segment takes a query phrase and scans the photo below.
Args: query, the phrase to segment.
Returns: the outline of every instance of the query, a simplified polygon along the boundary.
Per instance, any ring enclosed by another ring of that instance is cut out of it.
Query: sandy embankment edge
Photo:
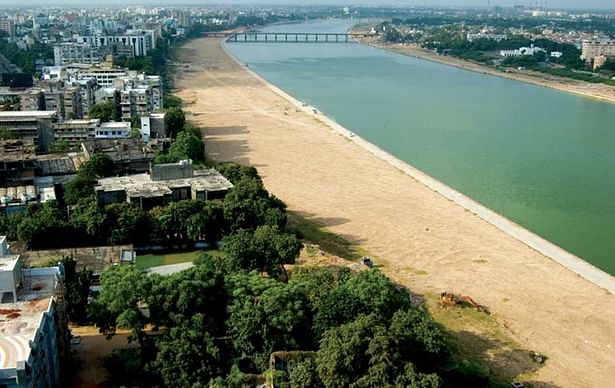
[[[250,69],[230,52],[227,49],[223,38],[219,43],[223,51],[247,73],[264,84],[272,91],[286,100],[296,108],[325,124],[333,131],[406,174],[489,223],[547,257],[591,282],[615,295],[615,278],[587,262],[495,212],[403,161],[399,159],[357,135],[321,113],[313,107],[303,103],[271,83]]]

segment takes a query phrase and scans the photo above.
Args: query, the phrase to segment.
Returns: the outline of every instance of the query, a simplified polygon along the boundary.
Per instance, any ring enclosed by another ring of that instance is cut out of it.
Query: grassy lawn
[[[353,261],[357,260],[363,256],[370,256],[365,250],[340,236],[318,225],[295,212],[288,211],[288,223],[290,228],[299,231],[304,237],[306,241],[319,245],[325,251],[329,253],[348,260]]]
[[[151,254],[137,256],[137,268],[144,270],[150,268],[160,266],[190,262],[196,259],[200,253],[205,252],[215,256],[220,254],[217,250],[210,250],[208,251],[198,250],[196,251],[184,252],[163,254],[159,255]]]

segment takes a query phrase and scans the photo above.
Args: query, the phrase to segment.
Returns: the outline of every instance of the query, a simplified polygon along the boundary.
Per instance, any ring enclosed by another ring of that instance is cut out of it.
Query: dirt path
[[[287,203],[292,210],[375,253],[379,262],[386,260],[385,270],[419,293],[438,293],[445,290],[467,294],[490,308],[501,327],[525,347],[546,354],[549,358],[546,364],[527,378],[541,382],[574,387],[605,386],[615,378],[615,296],[583,279],[442,196],[333,131],[328,125],[296,108],[261,82],[252,77],[226,55],[215,40],[194,40],[180,51],[182,61],[192,63],[177,80],[179,95],[187,104],[186,109],[195,113],[192,119],[204,128],[208,155],[218,161],[231,160],[255,165],[263,176],[268,189]]]

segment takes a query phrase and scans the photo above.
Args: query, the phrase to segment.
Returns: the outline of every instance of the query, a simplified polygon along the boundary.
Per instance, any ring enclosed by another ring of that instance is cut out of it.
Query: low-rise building
[[[52,123],[56,120],[57,116],[55,111],[10,111],[8,112],[0,112],[0,130],[4,130],[9,131],[14,138],[27,139],[32,140],[37,147],[42,151],[48,151],[53,141],[53,136]]]
[[[532,56],[540,52],[545,53],[547,52],[543,49],[532,45],[529,47],[522,47],[518,49],[512,50],[500,50],[500,56],[505,57],[529,56]]]
[[[166,113],[154,113],[150,114],[141,116],[141,125],[140,130],[142,141],[147,144],[151,139],[155,139],[166,138],[169,136],[168,129],[166,122]]]
[[[0,187],[5,187],[10,186],[27,184],[32,182],[34,178],[34,173],[36,157],[34,150],[34,144],[32,140],[13,139],[15,140],[4,140],[0,141]]]
[[[138,138],[129,138],[125,139],[90,139],[82,144],[81,146],[87,160],[95,153],[102,153],[110,157],[114,163],[116,175],[124,175],[148,172],[151,164],[155,158],[155,153],[149,145],[144,145]]]
[[[126,138],[130,135],[131,127],[131,122],[106,122],[100,124],[100,126],[95,129],[95,138],[100,139],[117,139]]]
[[[593,70],[597,70],[604,66],[607,62],[615,61],[615,55],[601,55],[594,57]]]
[[[190,199],[197,200],[210,200],[223,198],[233,185],[217,171],[212,169],[194,171],[192,165],[188,160],[175,164],[153,165],[149,174],[141,174],[119,177],[104,178],[99,180],[95,189],[98,202],[102,205],[123,202],[128,202],[142,209],[150,209],[160,206],[164,206],[171,202]]]
[[[53,130],[54,142],[61,141],[65,141],[70,147],[78,146],[83,142],[92,137],[94,137],[95,132],[100,126],[100,120],[96,119],[77,119],[73,120],[66,120],[52,124]]]

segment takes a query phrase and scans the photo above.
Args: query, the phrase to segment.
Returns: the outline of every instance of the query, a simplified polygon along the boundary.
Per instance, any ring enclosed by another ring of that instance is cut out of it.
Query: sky
[[[524,5],[530,4],[530,0],[216,0],[212,1],[194,0],[22,0],[18,1],[12,0],[0,0],[0,7],[6,7],[18,5],[24,6],[33,5],[93,5],[97,4],[116,5],[129,5],[166,4],[170,5],[177,4],[215,5],[224,4],[248,4],[253,5],[257,4],[296,5],[316,4],[365,5],[421,5],[444,6],[448,5],[465,6],[486,6],[489,1],[492,6],[497,5],[501,6]],[[585,8],[615,9],[615,0],[547,0],[546,3],[549,8]],[[545,6],[545,0],[539,0],[538,5]],[[531,4],[536,4],[535,0]]]

